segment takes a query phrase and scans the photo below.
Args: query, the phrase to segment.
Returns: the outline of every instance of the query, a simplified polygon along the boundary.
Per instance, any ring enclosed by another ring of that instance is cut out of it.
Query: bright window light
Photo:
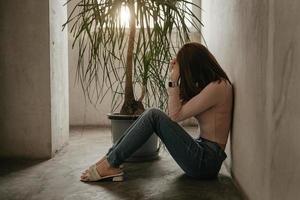
[[[130,17],[130,11],[128,6],[124,4],[121,7],[119,15],[120,23],[121,26],[124,27],[128,28],[129,27]],[[186,23],[188,27],[192,27],[192,24],[189,22],[192,20],[190,16],[187,15],[185,18],[185,23]],[[152,29],[154,23],[152,18],[150,18],[150,24],[149,24]],[[191,4],[189,4],[187,5],[190,10],[194,9],[193,8]],[[137,25],[137,28],[140,28],[140,25]],[[192,0],[188,0],[186,1],[192,2]],[[137,6],[135,2],[135,7]]]
[[[127,27],[129,26],[130,16],[130,12],[128,6],[122,5],[120,12],[120,19],[121,25]]]

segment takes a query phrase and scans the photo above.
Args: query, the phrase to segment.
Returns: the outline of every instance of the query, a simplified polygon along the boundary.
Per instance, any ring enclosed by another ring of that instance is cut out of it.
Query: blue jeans
[[[217,143],[210,141],[200,137],[196,139],[192,138],[183,128],[182,126],[175,122],[163,111],[157,108],[149,108],[142,113],[109,150],[106,155],[107,159],[111,166],[117,167],[121,164],[143,145],[154,132],[166,146],[170,154],[185,173],[191,177],[204,179],[215,178],[218,174],[222,163],[227,156],[226,154]]]

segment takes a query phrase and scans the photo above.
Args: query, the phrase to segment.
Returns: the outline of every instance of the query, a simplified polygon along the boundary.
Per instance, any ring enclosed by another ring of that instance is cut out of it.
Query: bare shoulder
[[[217,90],[221,90],[219,91],[226,90],[230,90],[232,89],[232,85],[231,84],[228,80],[223,79],[221,80],[214,81],[208,84],[209,87],[214,88]]]
[[[214,81],[208,84],[208,88],[207,89],[213,93],[215,97],[217,97],[219,103],[226,101],[227,99],[231,99],[233,94],[233,89],[232,84],[227,80],[224,79],[220,80]]]

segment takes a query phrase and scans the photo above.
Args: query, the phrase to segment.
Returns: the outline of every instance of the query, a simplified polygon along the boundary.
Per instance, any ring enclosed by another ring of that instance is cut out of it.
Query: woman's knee
[[[149,108],[145,111],[145,115],[144,117],[150,121],[154,128],[155,127],[161,127],[161,125],[165,126],[169,126],[171,124],[168,122],[172,122],[172,121],[169,117],[165,112],[158,108],[152,107],[153,108]]]
[[[152,108],[149,108],[145,111],[149,113],[148,114],[154,117],[160,116],[158,117],[163,116],[167,116],[167,114],[163,111],[161,109],[154,107],[150,107]]]

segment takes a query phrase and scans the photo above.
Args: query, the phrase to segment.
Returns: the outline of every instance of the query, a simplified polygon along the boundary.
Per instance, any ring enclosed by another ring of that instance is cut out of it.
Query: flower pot
[[[137,162],[153,160],[158,158],[159,150],[158,141],[158,137],[154,132],[151,137],[135,152],[127,159],[124,161],[129,162]],[[107,113],[108,117],[111,121],[111,126],[112,142],[116,144],[117,141],[125,132],[138,117],[140,115],[121,115],[118,113]]]

